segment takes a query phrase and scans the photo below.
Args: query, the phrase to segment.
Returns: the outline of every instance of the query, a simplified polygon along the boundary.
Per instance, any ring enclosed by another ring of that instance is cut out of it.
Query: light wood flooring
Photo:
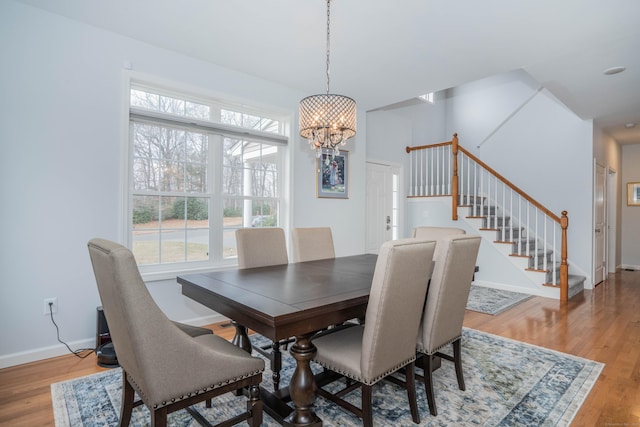
[[[465,326],[517,340],[598,361],[606,364],[598,380],[573,421],[572,426],[640,426],[640,272],[620,271],[591,291],[587,290],[564,306],[557,301],[545,298],[535,297],[522,303],[515,308],[495,316],[466,311]],[[105,370],[97,366],[94,354],[82,360],[69,355],[0,370],[0,426],[54,426],[49,384]],[[215,333],[229,339],[233,336],[233,328],[210,325]]]

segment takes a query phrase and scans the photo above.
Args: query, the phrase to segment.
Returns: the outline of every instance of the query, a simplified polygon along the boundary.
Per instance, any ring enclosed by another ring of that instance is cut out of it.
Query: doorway
[[[602,282],[606,277],[606,232],[607,228],[606,213],[606,195],[605,188],[606,176],[604,166],[600,165],[596,163],[595,166],[593,207],[594,213],[594,232],[593,237],[594,241],[593,252],[593,282],[594,286]]]
[[[607,190],[606,194],[607,206],[607,250],[606,257],[607,273],[615,273],[617,265],[616,266],[617,250],[617,215],[618,191],[617,172],[607,166]]]
[[[400,190],[401,186],[400,179],[400,167],[394,165],[367,161],[366,166],[366,180],[367,184],[366,195],[366,227],[365,252],[377,254],[381,245],[386,241],[398,239],[401,215]]]

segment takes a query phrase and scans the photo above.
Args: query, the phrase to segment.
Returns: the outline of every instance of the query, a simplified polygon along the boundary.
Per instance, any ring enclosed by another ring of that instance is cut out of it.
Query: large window
[[[263,227],[278,226],[283,218],[281,210],[282,203],[283,155],[287,140],[288,121],[273,113],[235,107],[219,102],[132,83],[130,90],[129,196],[127,218],[130,246],[143,273],[173,271],[208,267],[236,262],[235,229],[242,227]]]

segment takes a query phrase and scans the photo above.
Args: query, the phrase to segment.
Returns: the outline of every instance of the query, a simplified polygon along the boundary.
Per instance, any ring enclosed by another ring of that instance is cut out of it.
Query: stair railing
[[[546,272],[545,286],[560,287],[560,300],[564,302],[568,301],[567,233],[568,223],[567,211],[563,211],[559,217],[458,144],[458,136],[454,133],[452,141],[413,147],[406,147],[406,151],[410,156],[410,173],[408,197],[452,196],[452,220],[458,220],[458,207],[470,207],[472,213],[471,217],[483,218],[483,230],[496,230],[498,238],[495,243],[507,243],[512,245],[512,256],[529,258],[528,271]]]

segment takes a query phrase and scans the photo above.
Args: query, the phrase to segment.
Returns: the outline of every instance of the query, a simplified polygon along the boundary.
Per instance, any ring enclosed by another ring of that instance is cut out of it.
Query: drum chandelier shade
[[[302,137],[308,140],[311,149],[315,149],[317,157],[321,156],[323,149],[332,150],[333,155],[339,154],[338,145],[346,146],[346,141],[356,134],[356,102],[351,97],[329,93],[330,83],[330,0],[327,0],[327,39],[326,62],[326,94],[321,94],[309,96],[302,99],[299,106],[299,132]]]

